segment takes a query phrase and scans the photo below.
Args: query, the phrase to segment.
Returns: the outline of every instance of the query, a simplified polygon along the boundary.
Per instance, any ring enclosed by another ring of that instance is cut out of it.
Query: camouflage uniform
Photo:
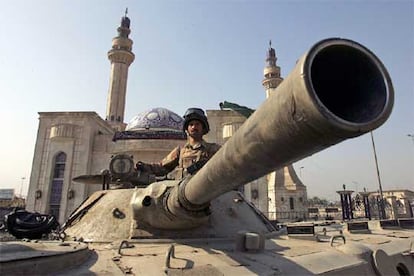
[[[157,176],[163,176],[168,174],[168,178],[179,180],[188,175],[189,173],[186,169],[197,162],[202,165],[210,159],[219,149],[220,145],[213,143],[208,143],[203,140],[198,144],[191,146],[188,142],[182,147],[177,147],[172,150],[160,163],[144,164],[144,170],[154,174]]]

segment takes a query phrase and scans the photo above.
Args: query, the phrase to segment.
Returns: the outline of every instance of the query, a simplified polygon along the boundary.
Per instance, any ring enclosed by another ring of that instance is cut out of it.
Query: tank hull
[[[414,231],[399,229],[373,229],[371,234],[344,232],[345,242],[338,240],[331,245],[330,238],[339,233],[340,224],[324,225],[315,226],[315,236],[288,236],[283,228],[277,235],[267,237],[263,250],[241,251],[236,249],[235,238],[165,239],[132,239],[102,242],[77,243],[79,250],[76,257],[68,253],[60,258],[49,259],[38,251],[38,257],[23,259],[21,252],[14,251],[14,259],[10,258],[11,250],[4,248],[15,248],[16,242],[2,242],[0,270],[3,274],[12,275],[56,274],[61,275],[161,275],[167,274],[206,275],[414,275],[414,265],[413,248],[409,245],[414,243]],[[36,241],[37,247],[41,247],[51,254],[46,241]],[[323,228],[327,229],[327,236],[323,235]],[[319,240],[328,240],[320,242],[316,241],[319,235]],[[55,246],[61,242],[55,242]]]

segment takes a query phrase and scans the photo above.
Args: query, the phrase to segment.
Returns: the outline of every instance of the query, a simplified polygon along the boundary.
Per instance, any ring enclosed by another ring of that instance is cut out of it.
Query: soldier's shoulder
[[[218,151],[221,147],[222,146],[216,143],[208,143],[207,141],[206,146],[209,151],[217,152],[215,151]]]

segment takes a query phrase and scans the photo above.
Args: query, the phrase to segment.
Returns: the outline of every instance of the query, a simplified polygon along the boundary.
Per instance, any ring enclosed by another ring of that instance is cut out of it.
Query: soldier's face
[[[196,139],[200,139],[203,135],[203,125],[200,121],[196,120],[191,120],[188,124],[187,131],[188,135]]]

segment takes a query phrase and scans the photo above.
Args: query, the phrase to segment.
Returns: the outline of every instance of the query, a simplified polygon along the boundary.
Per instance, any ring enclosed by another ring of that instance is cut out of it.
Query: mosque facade
[[[150,108],[134,117],[129,124],[124,123],[125,104],[129,66],[133,63],[135,57],[132,51],[133,41],[129,38],[130,30],[130,21],[125,14],[117,30],[118,34],[112,41],[112,47],[107,54],[111,64],[110,81],[107,102],[106,117],[102,118],[95,112],[39,112],[39,123],[27,198],[26,210],[55,215],[61,223],[91,194],[103,188],[101,185],[79,183],[71,180],[78,175],[97,175],[107,168],[112,155],[123,153],[145,162],[155,162],[160,160],[176,146],[184,144],[186,139],[182,129],[183,121],[182,117],[170,110],[160,107]],[[307,217],[306,198],[306,188],[297,176],[292,165],[283,168],[243,186],[244,195],[271,219],[282,220]],[[248,117],[241,109],[223,106],[220,110],[206,110],[211,130],[205,137],[207,141],[223,144]],[[275,50],[270,45],[265,67],[263,84],[267,97],[270,97],[282,80],[280,76],[280,69],[276,64]]]

